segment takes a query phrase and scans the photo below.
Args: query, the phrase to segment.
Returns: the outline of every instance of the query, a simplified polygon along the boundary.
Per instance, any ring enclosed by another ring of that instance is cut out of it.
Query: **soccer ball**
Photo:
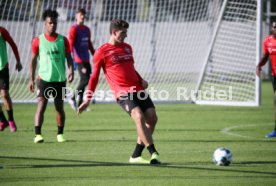
[[[214,164],[222,166],[229,166],[232,160],[232,154],[230,150],[226,148],[218,148],[214,151],[213,156],[213,160]]]

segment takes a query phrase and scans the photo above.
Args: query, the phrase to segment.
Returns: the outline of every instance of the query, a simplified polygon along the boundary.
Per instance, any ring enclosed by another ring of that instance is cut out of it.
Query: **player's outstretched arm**
[[[30,77],[29,86],[29,90],[33,93],[35,89],[35,81],[34,83],[35,78],[35,74],[37,63],[37,56],[39,55],[32,53],[31,57],[30,68]]]
[[[261,73],[262,69],[262,65],[263,67],[266,63],[268,59],[269,55],[268,53],[267,53],[263,55],[259,63],[256,68],[256,74],[259,78]]]
[[[66,56],[68,69],[69,71],[67,79],[70,84],[74,79],[74,74],[73,65],[73,61],[70,53],[68,52],[67,51]]]
[[[21,71],[22,67],[22,66],[19,53],[18,50],[18,48],[12,37],[11,37],[9,33],[6,29],[2,28],[3,33],[2,33],[6,41],[8,42],[12,49],[15,56],[17,63],[16,61],[16,65],[15,67],[18,72]]]
[[[79,107],[77,113],[79,114],[83,112],[89,105],[93,95],[98,83],[101,69],[103,65],[103,61],[101,57],[99,57],[103,55],[95,55],[94,58],[93,66],[93,70],[92,75],[91,75],[89,80],[88,85],[86,92],[86,101],[83,102]]]

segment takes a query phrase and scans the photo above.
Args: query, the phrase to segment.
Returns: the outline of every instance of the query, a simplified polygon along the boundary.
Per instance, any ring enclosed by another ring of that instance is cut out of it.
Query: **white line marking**
[[[259,139],[264,140],[267,138],[260,138],[244,135],[238,134],[230,131],[233,129],[242,128],[250,127],[259,126],[261,125],[257,124],[259,125],[255,124],[253,125],[238,125],[225,128],[220,131],[221,132],[228,135],[235,136],[243,138],[252,139]],[[269,125],[271,125],[270,123]]]

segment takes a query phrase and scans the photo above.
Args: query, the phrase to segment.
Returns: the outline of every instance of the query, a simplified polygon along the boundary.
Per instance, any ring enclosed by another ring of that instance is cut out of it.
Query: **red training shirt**
[[[74,60],[76,63],[89,62],[89,57],[87,61],[83,59],[75,53],[74,52],[74,48],[83,47],[78,45],[83,45],[83,43],[81,42],[87,42],[88,48],[85,50],[89,50],[93,55],[93,51],[94,49],[90,37],[91,39],[91,33],[89,28],[85,25],[80,25],[74,24],[76,25],[71,26],[69,30],[68,35],[69,43],[71,52],[74,53],[73,58],[74,56]],[[79,40],[84,40],[86,41],[79,41],[80,43],[76,42]],[[82,48],[78,49],[81,50],[82,50]],[[89,52],[87,51],[82,51],[85,52]],[[87,55],[89,56],[89,54]]]
[[[267,36],[264,40],[263,45],[263,54],[266,55],[264,54],[269,54],[272,68],[272,75],[275,76],[276,76],[276,39],[272,36],[274,35],[269,35],[271,36]]]
[[[132,92],[137,92],[143,90],[142,83],[142,79],[134,67],[134,62],[132,50],[131,46],[125,43],[117,45],[113,45],[108,43],[106,43],[96,50],[93,60],[93,72],[89,79],[88,88],[88,93],[95,91],[98,81],[100,73],[102,67],[107,81],[115,97],[117,98],[124,94]],[[91,100],[92,94],[87,94],[87,98]]]

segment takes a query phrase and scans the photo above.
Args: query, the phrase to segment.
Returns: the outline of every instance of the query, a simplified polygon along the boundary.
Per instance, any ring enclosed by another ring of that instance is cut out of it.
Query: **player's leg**
[[[156,114],[155,108],[148,108],[147,110],[143,112],[144,114],[145,119],[146,123],[146,127],[150,129],[152,135],[154,132],[155,128],[158,118]],[[141,143],[141,141],[138,137],[138,143]]]
[[[44,139],[41,132],[42,125],[44,121],[44,114],[45,112],[47,107],[48,99],[45,98],[41,96],[40,95],[37,99],[37,109],[35,115],[35,120],[34,118],[35,126],[34,124],[35,130],[35,135],[34,142],[36,143],[40,143],[44,142]]]
[[[17,129],[14,119],[13,112],[13,107],[11,98],[9,94],[9,91],[7,90],[1,90],[1,95],[3,99],[4,105],[8,115],[8,122],[10,127],[10,131],[13,132],[15,132]]]
[[[76,111],[77,111],[78,106],[76,100],[76,95],[77,94],[73,93],[72,97],[68,99],[68,102],[73,110]],[[74,70],[77,68],[81,79],[80,68],[81,68],[80,66],[82,65],[78,65],[78,64],[74,62]],[[76,92],[79,94],[79,90],[77,86]]]
[[[77,88],[78,92],[78,106],[80,106],[81,105],[83,101],[83,97],[85,89],[85,88],[88,84],[91,72],[91,67],[90,63],[86,62],[85,62],[83,63],[81,64],[83,65],[79,65],[79,69],[78,69],[80,76],[80,80],[79,84]]]
[[[132,118],[135,122],[138,135],[137,145],[136,146],[132,157],[135,156],[139,155],[143,150],[144,149],[143,146],[147,148],[151,155],[151,158],[150,163],[153,164],[159,164],[161,163],[158,152],[157,151],[154,145],[152,137],[152,133],[155,125],[151,125],[150,127],[147,126],[145,117],[143,111],[139,108],[141,107],[135,107],[131,112],[131,116]],[[139,151],[140,148],[140,153]]]
[[[0,81],[1,95],[3,99],[4,105],[8,115],[8,123],[10,127],[10,131],[13,132],[15,132],[17,129],[16,125],[14,121],[13,113],[12,102],[9,93],[9,68],[5,68],[0,71]],[[5,125],[6,127],[6,122]]]
[[[136,128],[138,136],[137,143],[134,150],[132,155],[130,158],[129,162],[132,163],[146,163],[146,164],[150,163],[149,161],[144,159],[142,156],[142,152],[145,147],[146,147],[151,150],[149,150],[151,154],[156,150],[154,149],[151,151],[154,146],[152,137],[150,129],[146,126],[146,123],[143,112],[142,111],[139,106],[137,106],[131,110],[131,117],[134,121],[136,125]]]
[[[156,112],[155,107],[148,93],[144,91],[142,91],[137,93],[137,102],[138,102],[140,107],[143,112],[146,123],[146,127],[150,130],[151,134],[152,135],[154,131],[157,121],[158,120]],[[154,144],[151,145],[147,147],[147,148],[151,154],[151,162],[152,164],[161,163],[159,155],[155,148]],[[137,143],[138,144],[140,144],[140,139],[138,136]]]
[[[144,161],[146,160],[142,158],[142,152],[145,146],[149,150],[150,154],[154,154],[155,153],[158,155],[153,143],[151,131],[146,125],[146,121],[144,115],[144,114],[139,105],[139,102],[137,98],[137,93],[132,93],[134,94],[129,94],[126,96],[121,96],[118,100],[118,102],[125,111],[130,114],[131,117],[134,121],[136,125],[137,135],[138,133],[138,138],[136,146],[134,151],[131,157],[129,162],[132,163],[149,163],[149,161]],[[154,161],[151,163],[160,163],[160,161],[158,162]]]
[[[141,109],[137,106],[131,110],[131,117],[134,121],[136,125],[137,135],[138,133],[139,138],[141,141],[146,147],[152,144],[153,142],[151,134],[151,132],[148,127],[147,129],[145,118],[143,113]]]
[[[266,137],[276,137],[276,76],[272,76],[272,82],[274,94],[274,119],[275,117],[274,122],[274,130],[270,133],[267,134]]]
[[[137,102],[132,99],[130,99],[130,95],[128,94],[122,96],[117,99],[117,103],[131,116],[131,112],[135,122],[139,123],[140,121],[140,124],[136,124],[136,126],[137,130],[140,133],[142,125],[146,126],[145,125],[145,122],[143,116],[143,114],[137,103]],[[137,142],[136,147],[132,155],[129,160],[130,163],[136,163],[149,164],[149,161],[143,158],[141,153],[145,146],[141,140],[140,144],[138,144]],[[148,133],[150,134],[150,130]],[[140,120],[139,118],[140,116]],[[142,123],[144,124],[141,124]],[[138,135],[139,137],[139,134]],[[150,140],[151,142],[151,139]]]
[[[44,114],[46,110],[48,102],[48,98],[50,97],[47,97],[48,93],[47,92],[48,88],[51,87],[51,84],[42,80],[38,80],[37,83],[37,108],[34,119],[35,136],[34,141],[36,143],[40,143],[44,142],[44,139],[41,131],[44,120]]]
[[[0,131],[2,131],[7,127],[9,126],[8,122],[3,112],[1,104],[0,105]]]
[[[64,142],[67,140],[64,138],[63,131],[64,133],[65,118],[64,103],[64,99],[62,93],[62,87],[65,87],[66,85],[65,81],[60,83],[56,83],[55,89],[57,90],[57,94],[55,100],[54,98],[54,103],[56,111],[56,119],[58,131],[57,132],[57,141],[60,142]]]
[[[60,99],[55,99],[54,103],[55,105],[56,112],[57,116],[56,114],[57,129],[58,127],[57,136],[57,141],[60,142],[64,142],[67,140],[64,138],[63,131],[64,133],[65,120],[64,103],[64,101]]]
[[[148,94],[145,94],[145,92],[139,92],[137,96],[138,96],[137,103],[138,101],[139,106],[143,112],[145,119],[146,123],[146,127],[151,130],[151,134],[153,134],[155,127],[155,126],[157,122],[157,117],[154,104],[153,103]],[[137,145],[136,148],[134,152],[141,154],[144,148],[141,148],[139,144],[144,145],[139,137],[138,137],[137,141]]]
[[[7,127],[9,126],[8,122],[2,109],[1,103],[0,105],[0,131],[2,131]],[[0,87],[1,91],[5,89],[6,89],[6,82],[7,84],[6,78],[7,80],[6,75],[5,68],[1,70],[0,71]]]

